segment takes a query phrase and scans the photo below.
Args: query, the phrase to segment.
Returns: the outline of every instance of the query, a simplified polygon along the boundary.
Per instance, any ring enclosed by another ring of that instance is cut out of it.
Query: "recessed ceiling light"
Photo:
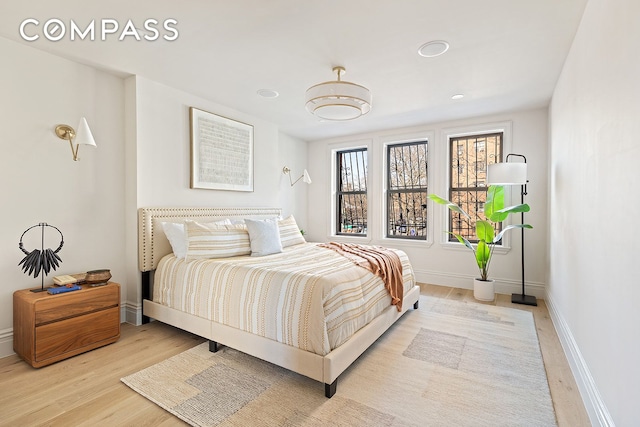
[[[449,48],[448,42],[440,40],[431,41],[426,43],[421,46],[418,50],[419,55],[426,57],[435,57],[444,54]]]
[[[464,98],[464,94],[456,94],[451,97],[452,100],[458,100]]]
[[[261,89],[257,91],[257,93],[258,95],[265,98],[275,98],[279,96],[279,94],[277,91],[269,89]]]

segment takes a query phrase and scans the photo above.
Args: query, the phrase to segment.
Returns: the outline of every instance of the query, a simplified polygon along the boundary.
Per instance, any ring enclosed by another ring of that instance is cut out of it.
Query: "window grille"
[[[427,158],[428,152],[427,141],[413,142],[387,145],[387,224],[386,237],[391,238],[426,240],[427,236],[427,200],[428,172]]]
[[[475,231],[475,222],[480,219],[486,220],[484,213],[484,206],[487,192],[486,179],[487,165],[500,162],[502,158],[503,132],[450,138],[450,179],[449,200],[457,204],[465,210],[472,219],[471,221],[457,213],[449,210],[449,220],[450,230],[461,235],[472,242],[477,242]],[[501,224],[493,224],[496,231],[501,230]],[[458,242],[454,236],[450,236],[448,240]]]
[[[362,148],[337,152],[337,227],[336,234],[342,234],[367,236],[367,148]]]

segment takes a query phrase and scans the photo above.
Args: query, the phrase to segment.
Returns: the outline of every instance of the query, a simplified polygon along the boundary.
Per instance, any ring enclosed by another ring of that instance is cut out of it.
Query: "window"
[[[363,148],[337,152],[337,207],[337,227],[336,234],[342,234],[366,236],[367,230],[367,148]]]
[[[449,200],[457,204],[465,210],[473,220],[471,221],[454,212],[449,211],[449,222],[451,231],[460,234],[472,242],[476,242],[475,229],[475,222],[479,219],[487,219],[484,215],[484,205],[487,193],[486,178],[487,165],[500,162],[502,158],[503,132],[449,138],[451,155]],[[450,241],[458,241],[454,236],[449,236]],[[495,229],[500,231],[501,225],[494,225]]]
[[[391,238],[400,238],[426,240],[427,236],[427,171],[427,141],[413,142],[387,145],[387,224],[386,237]]]

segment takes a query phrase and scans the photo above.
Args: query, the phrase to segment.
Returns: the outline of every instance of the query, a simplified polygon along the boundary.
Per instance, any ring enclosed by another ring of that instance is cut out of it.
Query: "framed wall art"
[[[241,191],[253,191],[253,126],[195,108],[190,106],[191,169],[190,187],[196,189],[207,189]]]

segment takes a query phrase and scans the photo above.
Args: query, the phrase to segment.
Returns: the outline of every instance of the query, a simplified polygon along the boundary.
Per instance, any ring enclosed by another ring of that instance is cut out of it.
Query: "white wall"
[[[135,185],[135,189],[130,188],[126,206],[128,238],[127,276],[131,284],[127,293],[127,320],[133,323],[139,322],[140,290],[138,284],[140,280],[137,265],[136,217],[138,207],[170,206],[263,207],[282,207],[283,215],[294,214],[301,227],[305,225],[307,184],[300,183],[291,189],[288,178],[282,172],[283,166],[287,165],[295,172],[306,168],[307,144],[281,133],[276,125],[196,96],[149,80],[139,76],[127,78],[126,84],[127,110],[127,154],[136,161],[129,161],[127,168],[127,184]],[[248,192],[190,189],[190,149],[189,110],[190,106],[252,125],[254,129],[254,192]]]
[[[627,426],[637,425],[640,418],[640,308],[640,290],[635,265],[638,261],[640,234],[638,223],[640,208],[637,186],[640,179],[640,141],[640,83],[640,61],[637,54],[640,50],[640,3],[636,0],[590,0],[555,91],[550,109],[550,230],[548,302],[562,342],[571,362],[593,424]]]
[[[99,268],[109,268],[115,281],[124,283],[125,261],[122,255],[125,248],[123,190],[125,186],[123,157],[124,149],[124,85],[122,79],[90,67],[81,65],[5,39],[0,37],[0,55],[3,59],[0,69],[1,101],[0,126],[2,130],[0,164],[1,201],[0,222],[0,274],[3,279],[0,288],[0,357],[12,353],[12,295],[15,290],[41,286],[40,280],[23,274],[17,264],[24,256],[18,248],[19,237],[25,229],[42,221],[59,227],[64,235],[65,243],[59,254],[63,262],[56,272],[50,272],[45,284],[50,284],[52,275],[77,273]],[[55,125],[63,123],[76,128],[81,116],[86,117],[96,141],[97,148],[82,146],[79,152],[80,161],[73,162],[68,142],[59,139],[54,133]],[[38,228],[29,232],[28,250],[40,248],[39,233]],[[54,232],[44,245],[55,249],[58,241]]]
[[[292,188],[289,177],[282,173],[282,169],[285,165],[291,169],[291,177],[293,181],[302,176],[304,169],[308,169],[307,156],[307,143],[282,133],[278,134],[278,160],[272,165],[278,170],[279,194],[280,196],[278,206],[282,207],[284,217],[291,213],[295,216],[297,224],[301,229],[306,231],[307,225],[307,197],[309,186],[300,179]],[[312,175],[312,187],[316,182]]]
[[[283,134],[274,125],[187,93],[181,92],[140,77],[121,78],[23,45],[0,38],[2,101],[0,123],[5,131],[2,141],[3,154],[0,158],[0,175],[3,209],[0,215],[3,225],[0,229],[0,271],[4,279],[0,294],[0,357],[12,354],[12,295],[15,290],[39,286],[41,280],[24,275],[17,264],[24,256],[17,246],[23,230],[35,224],[45,222],[55,225],[64,233],[65,244],[60,254],[64,262],[54,274],[69,274],[100,268],[110,268],[114,280],[122,285],[123,308],[127,320],[136,323],[140,318],[140,274],[137,268],[137,208],[144,206],[259,206],[282,207],[284,216],[293,213],[301,227],[305,227],[307,186],[301,183],[292,188],[281,168],[286,165],[296,172],[306,168],[307,144]],[[254,125],[254,193],[189,189],[189,130],[188,109],[190,105]],[[98,147],[80,147],[80,162],[73,162],[68,144],[55,136],[53,129],[58,123],[67,123],[75,127],[81,116],[87,117]],[[30,249],[39,247],[38,230],[25,244]],[[57,245],[56,235],[52,234],[46,246]]]
[[[342,240],[346,238],[332,235],[330,219],[334,215],[331,206],[332,195],[331,180],[331,150],[363,145],[369,148],[368,183],[371,195],[370,206],[369,238],[352,240],[395,247],[405,250],[410,258],[419,281],[423,282],[472,289],[472,279],[478,275],[474,258],[470,251],[460,245],[445,243],[445,234],[446,208],[429,202],[428,228],[429,238],[427,242],[412,242],[383,238],[383,143],[425,137],[429,137],[429,193],[447,195],[447,164],[448,149],[447,132],[487,130],[496,125],[506,125],[510,130],[510,138],[505,134],[506,153],[518,153],[527,156],[530,182],[526,201],[533,208],[524,220],[534,226],[534,230],[527,230],[525,242],[527,294],[544,297],[547,226],[547,108],[452,122],[430,124],[418,127],[405,128],[309,143],[309,170],[315,182],[309,189],[308,223],[309,239],[317,241]],[[490,271],[490,276],[496,280],[496,291],[503,293],[520,292],[521,286],[520,233],[512,233],[509,242],[511,249],[505,253],[496,253]],[[520,203],[520,187],[514,187],[511,194],[513,203]],[[519,223],[519,217],[513,220]]]

